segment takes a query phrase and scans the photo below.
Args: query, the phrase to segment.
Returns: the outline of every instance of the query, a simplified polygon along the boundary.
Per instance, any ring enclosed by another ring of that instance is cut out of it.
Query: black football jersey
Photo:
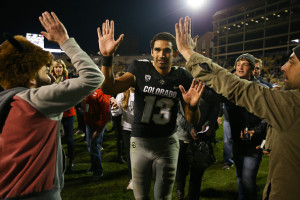
[[[132,131],[131,136],[136,137],[159,137],[172,135],[176,129],[176,122],[178,106],[178,103],[182,96],[179,85],[183,85],[186,91],[189,89],[193,79],[192,75],[188,73],[185,69],[172,67],[171,71],[167,76],[163,76],[157,72],[155,68],[149,60],[135,60],[129,67],[127,71],[133,74],[136,78],[134,106],[134,122],[132,125]]]

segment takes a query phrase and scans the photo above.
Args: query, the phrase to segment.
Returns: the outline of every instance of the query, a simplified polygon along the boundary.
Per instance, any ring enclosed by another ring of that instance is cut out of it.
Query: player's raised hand
[[[204,90],[205,85],[201,83],[203,82],[201,81],[199,82],[195,79],[193,79],[192,83],[188,91],[186,92],[183,86],[181,84],[179,87],[181,91],[183,98],[186,104],[190,105],[192,107],[197,106],[202,94]]]
[[[109,20],[106,20],[102,25],[102,32],[101,34],[101,29],[99,26],[97,29],[98,37],[99,49],[102,55],[105,56],[112,56],[120,44],[123,39],[124,35],[125,34],[121,34],[117,40],[115,42],[114,37],[114,22],[112,19],[110,23],[109,24]]]
[[[45,29],[47,31],[41,31],[41,34],[45,36],[49,41],[57,42],[60,45],[62,45],[69,37],[66,29],[62,23],[60,21],[54,12],[51,12],[51,16],[47,11],[41,14],[43,15],[39,17],[39,19],[42,25]]]

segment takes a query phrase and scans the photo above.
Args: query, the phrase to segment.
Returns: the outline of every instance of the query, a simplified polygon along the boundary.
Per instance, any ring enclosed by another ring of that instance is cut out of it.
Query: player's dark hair
[[[156,34],[150,42],[150,48],[153,49],[155,41],[159,40],[163,40],[168,41],[172,43],[172,48],[174,52],[177,51],[176,39],[175,36],[174,36],[171,34],[167,32],[163,32]]]

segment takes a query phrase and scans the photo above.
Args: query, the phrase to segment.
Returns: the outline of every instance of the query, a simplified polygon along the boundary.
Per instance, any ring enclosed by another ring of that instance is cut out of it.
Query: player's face
[[[44,66],[39,70],[36,80],[36,87],[40,87],[45,85],[49,85],[51,84],[51,80],[49,76],[48,75],[48,68],[45,66]]]
[[[173,55],[174,53],[172,48],[172,44],[170,41],[162,40],[159,40],[155,41],[153,48],[151,51],[151,55],[153,56],[154,62],[154,66],[160,68],[160,69],[169,68],[171,67],[172,62],[174,55]]]
[[[250,63],[246,60],[242,59],[238,61],[237,60],[236,67],[236,75],[243,79],[245,79],[249,80],[251,76],[252,71],[251,68]]]
[[[299,89],[300,87],[300,62],[296,55],[293,53],[292,53],[289,59],[281,68],[284,74],[283,75],[285,79],[285,89]]]

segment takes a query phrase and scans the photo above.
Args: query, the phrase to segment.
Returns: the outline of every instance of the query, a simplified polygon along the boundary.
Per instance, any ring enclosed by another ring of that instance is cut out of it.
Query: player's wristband
[[[188,105],[188,109],[193,112],[195,112],[198,108],[198,103],[196,106],[192,106]]]
[[[104,66],[108,67],[112,66],[112,64],[113,56],[103,56],[102,59],[102,66]]]

